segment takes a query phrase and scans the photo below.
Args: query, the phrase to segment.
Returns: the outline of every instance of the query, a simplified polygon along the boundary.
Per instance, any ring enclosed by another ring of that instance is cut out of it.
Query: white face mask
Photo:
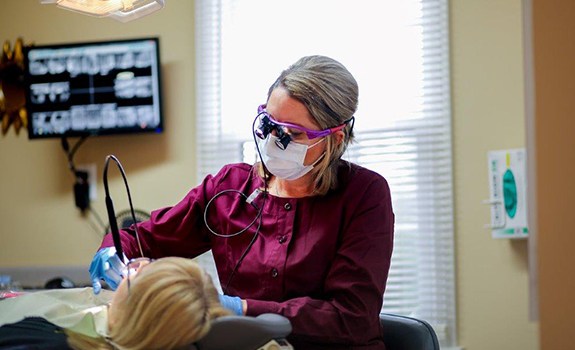
[[[315,162],[309,165],[304,165],[304,160],[308,150],[326,139],[324,138],[309,146],[291,141],[288,145],[285,150],[280,149],[275,143],[278,137],[271,134],[264,140],[258,141],[260,148],[262,160],[268,170],[276,177],[287,180],[295,180],[300,178],[312,170],[316,163],[321,159],[323,155],[318,158]]]

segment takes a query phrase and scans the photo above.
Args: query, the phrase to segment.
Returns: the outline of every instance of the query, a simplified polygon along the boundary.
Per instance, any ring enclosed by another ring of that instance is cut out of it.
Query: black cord
[[[258,225],[253,237],[235,265],[225,285],[222,290],[226,295],[230,284],[239,267],[257,239],[262,225],[263,217],[263,211],[268,195],[268,177],[272,175],[267,169],[264,162],[262,160],[261,152],[259,148],[257,137],[255,133],[255,124],[259,114],[254,120],[252,124],[252,134],[259,158],[264,170],[264,174],[263,178],[264,184],[263,201],[255,220],[237,234],[244,232],[250,227],[251,227],[256,220],[259,219]],[[259,172],[257,168],[253,167],[253,171]],[[215,197],[221,194],[221,192],[214,196]],[[203,214],[205,219],[206,210]],[[207,228],[213,233],[214,233],[209,227]],[[214,199],[213,197],[210,202]],[[246,196],[242,193],[244,197]],[[252,202],[251,204],[255,206]]]
[[[228,238],[236,236],[244,232],[250,228],[257,220],[261,216],[262,210],[255,205],[253,201],[261,191],[257,190],[248,198],[243,192],[236,190],[230,189],[221,191],[212,197],[208,202],[204,210],[204,223],[209,231],[216,236],[224,238]],[[247,203],[251,204],[258,212],[252,222],[244,228],[234,233],[229,234],[225,234],[219,233],[210,227],[207,216],[209,208],[214,200],[220,196],[224,194],[229,192],[238,193],[245,198]],[[253,196],[255,198],[250,198]]]
[[[75,205],[84,213],[90,206],[88,172],[77,170],[73,159],[76,152],[89,136],[90,135],[82,136],[71,148],[66,136],[61,138],[61,145],[66,155],[69,169],[72,173],[75,179],[74,190]]]
[[[70,152],[70,156],[72,159],[79,148],[85,141],[88,137],[89,136],[84,136],[80,138],[73,147],[71,151]]]
[[[208,202],[205,207],[203,217],[204,223],[209,231],[216,236],[224,238],[228,238],[236,236],[244,232],[250,228],[261,216],[263,207],[259,209],[252,201],[262,192],[257,188],[248,198],[243,192],[233,189],[229,189],[227,190],[223,190],[214,195]],[[252,205],[258,212],[256,216],[247,226],[240,230],[236,232],[228,234],[225,234],[217,232],[209,225],[207,216],[209,208],[216,199],[220,196],[230,192],[237,193],[246,199],[246,202]],[[255,123],[259,116],[259,113],[254,120],[252,124],[252,132],[257,151],[259,156],[260,160],[262,159],[255,133]],[[264,196],[267,192],[267,176],[264,176]],[[265,165],[262,161],[261,164],[264,164],[265,169]],[[265,170],[265,171],[267,175],[267,170]],[[260,224],[261,226],[261,219]]]
[[[125,172],[119,160],[113,155],[109,155],[106,157],[103,175],[103,181],[105,190],[106,202],[109,220],[117,255],[118,255],[121,261],[123,261],[123,251],[122,247],[115,215],[113,207],[113,203],[109,193],[109,189],[107,175],[109,161],[112,160],[116,163],[119,170],[123,178],[127,194],[131,212],[134,223],[137,223],[135,212],[132,202],[131,195]],[[141,256],[144,257],[143,251],[140,240],[138,228],[137,224],[134,225],[136,238]]]
[[[252,238],[250,242],[235,265],[223,289],[224,294],[227,294],[228,287],[232,280],[240,265],[243,261],[245,257],[255,242],[257,237],[258,237],[262,222],[262,219],[260,215],[260,218],[257,229]]]
[[[264,191],[264,199],[261,208],[259,208],[252,202],[261,192],[258,188],[248,197],[241,191],[231,189],[221,191],[212,197],[208,202],[204,211],[204,223],[209,231],[216,236],[224,238],[228,238],[236,236],[248,230],[259,219],[258,225],[253,237],[235,265],[225,285],[222,290],[226,294],[229,285],[238,268],[257,238],[262,224],[262,220],[263,206],[265,205],[265,201],[267,197]],[[252,222],[242,229],[232,234],[224,234],[216,232],[209,226],[207,216],[208,210],[212,202],[221,195],[229,192],[234,193],[238,193],[247,200],[245,201],[258,210],[256,216]]]
[[[74,175],[75,176],[77,176],[77,171],[75,167],[73,159],[75,154],[81,145],[85,142],[88,137],[89,136],[83,136],[75,143],[71,150],[68,141],[66,137],[62,137],[61,142],[62,147],[66,154],[68,162],[69,168]]]
[[[256,136],[255,129],[255,123],[259,116],[259,113],[254,120],[252,124],[252,134],[259,159],[259,163],[262,165],[264,173],[263,179],[264,181],[264,192],[267,193],[268,191],[268,183],[267,181],[270,176],[271,178],[271,173],[267,168],[265,164],[265,162],[263,162],[263,158],[261,154],[261,151],[259,147],[258,138],[260,138]]]
[[[240,257],[240,258],[236,263],[230,274],[226,283],[222,290],[226,295],[229,286],[232,280],[240,265],[243,261],[245,257],[255,242],[258,236],[262,225],[263,217],[262,212],[263,214],[263,208],[265,207],[265,203],[267,199],[267,192],[264,192],[264,197],[261,208],[258,214],[259,221],[258,226],[250,242]]]

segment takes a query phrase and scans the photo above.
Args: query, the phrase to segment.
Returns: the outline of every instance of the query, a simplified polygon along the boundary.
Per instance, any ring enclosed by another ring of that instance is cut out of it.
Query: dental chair
[[[256,317],[244,316],[225,316],[214,320],[210,332],[198,342],[189,346],[187,350],[238,350],[279,349],[272,346],[264,346],[273,340],[280,342],[291,333],[292,327],[288,319],[282,316],[274,314],[263,314]],[[62,329],[42,318],[32,317],[13,324],[8,324],[0,327],[0,350],[71,350],[67,343],[66,336]]]
[[[226,316],[213,320],[210,332],[203,338],[192,346],[189,350],[255,350],[259,349],[272,340],[281,340],[288,336],[292,330],[291,324],[288,319],[280,315],[274,314],[263,314],[256,317],[242,316]]]
[[[434,330],[426,321],[410,317],[392,314],[380,313],[380,323],[383,333],[383,337],[387,350],[439,350],[440,348],[437,336]]]

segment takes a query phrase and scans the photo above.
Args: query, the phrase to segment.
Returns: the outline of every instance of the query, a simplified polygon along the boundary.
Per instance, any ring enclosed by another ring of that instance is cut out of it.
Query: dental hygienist
[[[275,313],[287,316],[294,330],[288,339],[295,349],[384,349],[379,320],[393,246],[394,218],[388,184],[380,174],[340,159],[353,137],[354,114],[358,103],[358,87],[355,79],[342,64],[325,56],[309,56],[302,58],[280,74],[269,90],[267,102],[259,107],[253,125],[254,137],[262,162],[254,164],[233,164],[225,166],[215,175],[208,176],[176,205],[153,211],[150,220],[137,224],[144,255],[151,258],[169,256],[194,257],[212,249],[224,295],[220,297],[223,304],[237,313],[254,316],[264,313]],[[102,278],[113,289],[121,278],[115,267],[122,264],[115,253],[112,236],[107,234],[89,269],[96,291]],[[140,255],[134,226],[121,231],[122,247],[127,258],[134,258]]]

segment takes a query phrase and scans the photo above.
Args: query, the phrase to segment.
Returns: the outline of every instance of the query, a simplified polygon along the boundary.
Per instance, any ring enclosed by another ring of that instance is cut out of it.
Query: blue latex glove
[[[94,293],[97,294],[101,291],[101,284],[100,280],[104,280],[112,290],[116,290],[119,284],[123,278],[126,270],[126,266],[124,262],[120,260],[116,253],[116,249],[113,247],[107,247],[99,250],[95,255],[89,268],[90,276],[92,282]],[[126,257],[124,255],[124,261],[127,261]]]
[[[243,306],[241,298],[235,296],[231,296],[219,294],[219,299],[222,306],[228,309],[234,313],[235,315],[242,316],[243,314]]]

